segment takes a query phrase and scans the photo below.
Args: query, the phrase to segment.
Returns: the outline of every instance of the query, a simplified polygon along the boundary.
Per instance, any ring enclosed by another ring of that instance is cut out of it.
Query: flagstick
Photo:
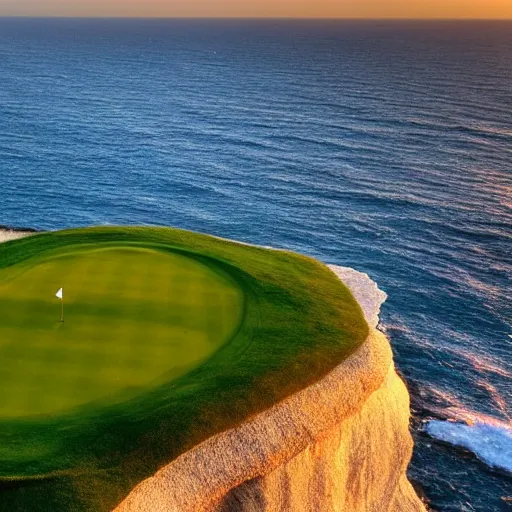
[[[61,301],[61,317],[60,322],[63,323],[64,321],[64,316],[63,297],[63,288],[60,288],[56,294],[56,295]]]

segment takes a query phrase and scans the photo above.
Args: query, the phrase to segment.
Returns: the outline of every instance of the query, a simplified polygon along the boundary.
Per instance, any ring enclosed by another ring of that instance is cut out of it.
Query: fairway
[[[97,405],[128,398],[162,382],[180,376],[211,355],[233,335],[242,319],[243,292],[228,276],[187,256],[125,246],[100,249],[74,247],[72,252],[59,252],[46,259],[36,259],[0,272],[0,417],[14,417],[53,414],[89,404]],[[54,295],[60,287],[64,288],[65,323],[60,323],[60,301]]]

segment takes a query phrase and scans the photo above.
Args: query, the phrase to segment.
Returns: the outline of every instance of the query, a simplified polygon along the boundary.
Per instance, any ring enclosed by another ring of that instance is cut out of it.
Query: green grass
[[[243,316],[243,293],[234,281],[183,255],[120,246],[101,250],[88,249],[41,260],[36,258],[18,274],[11,277],[16,267],[0,272],[0,417],[17,417],[56,413],[93,402],[124,399],[183,374],[209,357],[234,334]],[[60,302],[55,293],[62,285],[65,292],[65,323],[60,322]]]
[[[287,252],[250,247],[184,231],[158,228],[96,228],[44,234],[0,245],[0,511],[108,511],[121,501],[134,485],[203,440],[242,421],[324,376],[358,347],[369,333],[360,308],[350,293],[326,267],[312,259]],[[53,295],[64,285],[66,322],[59,324],[59,301]]]

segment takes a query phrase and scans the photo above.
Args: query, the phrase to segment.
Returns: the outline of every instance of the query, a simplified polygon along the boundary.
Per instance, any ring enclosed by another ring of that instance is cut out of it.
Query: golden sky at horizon
[[[353,18],[512,18],[512,0],[0,0],[0,15],[33,16],[86,16],[165,17],[290,17]]]

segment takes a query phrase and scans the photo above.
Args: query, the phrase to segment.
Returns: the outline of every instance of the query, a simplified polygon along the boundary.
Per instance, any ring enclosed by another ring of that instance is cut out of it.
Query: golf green
[[[56,413],[91,402],[120,399],[142,392],[147,388],[181,375],[208,357],[233,335],[242,318],[243,291],[227,276],[189,257],[173,253],[119,246],[98,250],[88,248],[59,253],[41,261],[37,258],[17,271],[16,267],[0,273],[0,357],[2,372],[0,383],[0,416],[21,416]],[[64,323],[60,323],[61,305],[55,293],[61,286],[64,290]]]

